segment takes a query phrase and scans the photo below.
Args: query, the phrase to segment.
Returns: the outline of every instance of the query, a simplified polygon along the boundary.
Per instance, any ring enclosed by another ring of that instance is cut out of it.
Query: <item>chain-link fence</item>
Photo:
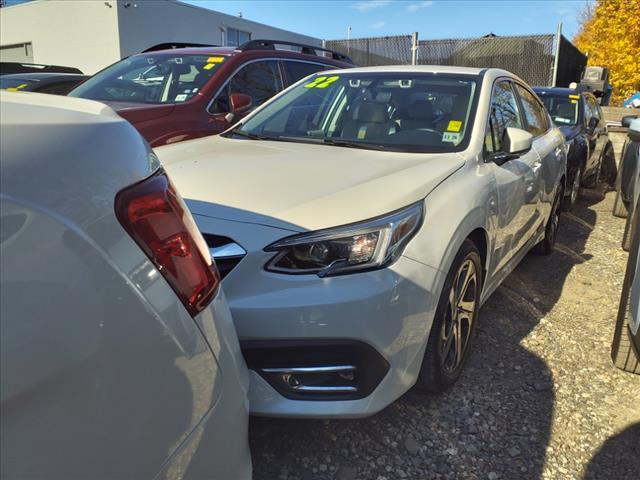
[[[325,42],[325,47],[346,54],[351,57],[355,64],[359,66],[400,65],[412,64],[412,53],[413,35],[403,35],[401,36],[394,36],[363,38],[344,40],[333,40]]]
[[[410,35],[340,40],[333,40],[325,42],[326,47],[349,55],[357,65],[362,66],[409,64],[415,63],[423,65],[445,65],[487,68],[501,68],[519,76],[532,85],[552,85],[554,80],[555,56],[559,52],[557,63],[556,86],[566,86],[572,81],[579,82],[581,72],[586,63],[586,57],[561,35],[559,47],[555,41],[556,35],[501,36],[489,35],[481,38],[461,39],[426,40],[418,41],[417,34]]]

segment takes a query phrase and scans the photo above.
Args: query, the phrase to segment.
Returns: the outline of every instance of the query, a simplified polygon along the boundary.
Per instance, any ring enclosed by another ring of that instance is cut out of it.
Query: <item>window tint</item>
[[[317,64],[311,63],[300,62],[292,61],[285,61],[284,63],[286,70],[289,82],[292,84],[305,77],[314,73],[327,69],[329,67]]]
[[[515,84],[522,101],[523,112],[527,122],[527,129],[532,135],[537,136],[542,134],[547,131],[548,128],[547,117],[544,109],[532,94],[522,86]]]
[[[46,93],[58,95],[65,95],[79,82],[75,81],[69,81],[65,82],[60,82],[47,85],[36,90],[41,93]]]
[[[252,106],[257,107],[276,94],[282,89],[282,81],[276,61],[261,61],[248,64],[235,74],[216,99],[213,108],[213,113],[220,113],[229,112],[229,95],[232,93],[241,93],[249,95],[252,100]]]
[[[502,140],[505,130],[509,127],[522,128],[522,123],[515,95],[509,82],[504,81],[497,84],[494,89],[489,120],[489,128],[485,140],[485,144],[487,152],[497,152],[502,150]]]

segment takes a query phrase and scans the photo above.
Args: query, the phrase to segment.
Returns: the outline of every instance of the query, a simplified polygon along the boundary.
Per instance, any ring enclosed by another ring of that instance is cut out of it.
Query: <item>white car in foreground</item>
[[[442,391],[457,381],[466,360],[479,307],[533,246],[549,254],[555,242],[566,172],[563,138],[539,100],[525,83],[507,71],[449,67],[395,66],[324,72],[303,80],[270,101],[223,135],[157,148],[158,155],[184,196],[225,278],[224,285],[251,374],[250,401],[253,414],[322,417],[370,415],[385,407],[417,383],[429,390]]]
[[[251,462],[248,445],[248,376],[219,279],[204,242],[179,194],[138,132],[112,110],[99,102],[41,94],[0,92],[0,376],[0,477],[4,480],[47,479],[55,480],[84,479],[251,479]]]

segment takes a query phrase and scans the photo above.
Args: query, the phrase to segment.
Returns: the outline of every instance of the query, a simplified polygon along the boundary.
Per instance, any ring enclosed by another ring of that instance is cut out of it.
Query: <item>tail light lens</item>
[[[154,175],[119,192],[115,200],[115,209],[118,220],[163,275],[192,316],[204,309],[214,296],[220,282],[219,274],[210,254],[207,246],[184,202],[163,170],[159,169]]]

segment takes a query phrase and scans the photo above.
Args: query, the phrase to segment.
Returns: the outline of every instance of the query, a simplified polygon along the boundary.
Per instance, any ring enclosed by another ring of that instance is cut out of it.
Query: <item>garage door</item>
[[[32,44],[30,43],[16,44],[17,45],[0,46],[0,61],[3,62],[32,63],[33,63],[33,53]]]

